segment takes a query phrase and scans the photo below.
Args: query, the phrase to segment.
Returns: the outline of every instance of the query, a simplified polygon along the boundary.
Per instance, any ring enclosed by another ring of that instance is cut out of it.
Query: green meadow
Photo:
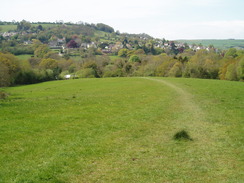
[[[220,49],[224,49],[235,48],[243,49],[244,47],[244,40],[242,39],[206,39],[202,40],[177,40],[177,41],[189,44],[202,44],[203,46],[207,46],[212,45],[216,48]]]
[[[0,32],[5,32],[12,31],[17,29],[17,25],[12,24],[10,25],[0,25]],[[55,24],[32,24],[32,26],[36,26],[41,25],[45,28],[48,28],[58,26]]]
[[[25,54],[21,55],[15,56],[21,60],[26,60],[30,59],[33,55],[28,54]]]
[[[104,78],[100,79],[84,79],[55,81],[23,86],[10,87],[1,89],[9,95],[6,99],[0,99],[0,183],[73,183],[114,182],[123,183],[127,182],[142,183],[158,182],[183,183],[194,183],[198,182],[211,183],[241,183],[244,179],[244,164],[243,160],[244,154],[244,130],[244,86],[244,82],[178,78]],[[176,138],[183,130],[188,137]]]
[[[0,25],[0,32],[7,32],[12,30],[16,30],[17,29],[17,25]]]

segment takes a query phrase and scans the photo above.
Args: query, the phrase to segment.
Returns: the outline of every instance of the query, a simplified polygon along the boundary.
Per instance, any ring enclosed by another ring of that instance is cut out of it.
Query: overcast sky
[[[80,21],[91,23],[104,23],[111,26],[117,31],[131,33],[146,33],[156,38],[163,38],[172,40],[177,39],[227,39],[231,38],[240,39],[244,39],[244,0],[146,0],[123,0],[119,1],[113,0],[1,0],[0,11],[0,21],[18,21],[25,20],[33,22],[42,21],[47,21],[54,22],[57,20],[69,21],[74,23]]]

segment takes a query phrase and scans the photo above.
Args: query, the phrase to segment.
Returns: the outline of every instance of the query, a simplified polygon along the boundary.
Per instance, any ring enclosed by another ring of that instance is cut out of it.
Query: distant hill
[[[138,41],[142,41],[142,39],[148,40],[141,44],[145,44],[146,42],[155,41],[155,39],[149,35],[145,34],[130,34],[126,33],[120,34],[119,31],[115,31],[112,27],[101,23],[95,24],[82,23],[77,24],[71,23],[60,23],[42,22],[30,23],[31,28],[27,32],[32,33],[30,32],[35,32],[35,28],[36,29],[41,26],[41,29],[35,33],[38,33],[41,41],[46,43],[50,39],[51,35],[56,35],[59,37],[70,35],[80,35],[88,37],[90,41],[98,40],[102,42],[116,43],[116,41],[128,41],[131,45],[136,39],[138,43]],[[216,48],[221,49],[227,49],[231,48],[244,49],[244,39],[210,39],[188,40],[183,39],[181,40],[174,40],[175,42],[182,43],[186,43],[189,45],[193,45],[193,44],[206,46],[212,45]],[[5,32],[15,32],[18,28],[18,23],[8,22],[0,22],[0,34],[3,34]],[[129,38],[131,40],[124,40],[125,37]],[[23,22],[28,24],[30,22]],[[46,40],[42,40],[46,38]]]
[[[233,48],[244,49],[244,39],[226,39],[222,40],[214,39],[206,39],[202,40],[174,40],[177,42],[191,44],[195,44],[197,45],[202,44],[203,46],[207,46],[212,45],[216,48],[223,49]]]
[[[58,23],[50,22],[29,22],[24,20],[20,22],[4,22],[0,21],[0,40],[10,40],[10,37],[16,36],[12,40],[18,41],[18,43],[26,41],[30,41],[33,39],[39,39],[43,43],[48,44],[52,39],[59,38],[66,38],[66,42],[72,39],[80,38],[80,41],[84,43],[96,42],[97,43],[114,44],[118,42],[118,41],[123,42],[124,45],[129,44],[133,47],[139,44],[142,45],[156,40],[149,35],[144,33],[139,34],[121,33],[120,34],[119,30],[115,31],[111,26],[101,23],[96,24],[82,23],[84,22],[76,23],[64,23],[56,22]]]

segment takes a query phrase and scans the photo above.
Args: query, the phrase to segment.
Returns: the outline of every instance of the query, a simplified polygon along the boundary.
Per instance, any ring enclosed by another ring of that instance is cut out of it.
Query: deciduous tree
[[[132,55],[132,57],[131,55],[129,61],[132,62],[141,62],[140,58],[138,58],[140,57],[136,55]]]
[[[5,54],[0,52],[0,86],[8,86],[12,84],[14,84],[15,78],[20,70],[20,67],[18,59],[13,55],[11,54]]]
[[[24,20],[23,20],[17,24],[17,30],[20,31],[26,31],[30,29],[31,27],[31,23]]]
[[[47,59],[42,59],[40,65],[39,63],[40,68],[45,69],[51,69],[52,70],[58,67],[58,62],[56,60],[49,58]]]
[[[125,48],[121,49],[120,49],[118,53],[118,56],[121,57],[127,57],[129,50]]]
[[[70,48],[78,48],[78,44],[75,42],[77,41],[71,40],[67,43],[67,47]]]
[[[49,49],[47,45],[43,44],[39,45],[35,50],[34,53],[35,57],[42,58],[49,52]]]

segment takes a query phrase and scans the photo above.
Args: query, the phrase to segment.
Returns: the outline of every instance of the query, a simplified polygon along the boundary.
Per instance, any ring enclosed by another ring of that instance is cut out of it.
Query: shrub
[[[236,67],[236,63],[232,63],[228,65],[225,77],[227,80],[236,81],[237,79]]]
[[[170,70],[168,75],[171,77],[181,77],[182,75],[182,66],[183,68],[182,63],[178,62],[176,62]]]
[[[20,65],[19,61],[14,55],[10,54],[5,54],[0,52],[0,86],[9,86],[15,83],[14,82],[14,81],[17,75],[20,70]]]
[[[86,69],[82,69],[81,68],[79,77],[84,78],[95,78],[95,73],[94,69],[90,68],[84,68]]]
[[[125,48],[121,49],[120,49],[118,53],[118,56],[121,57],[127,57],[128,55],[129,50]]]
[[[237,65],[237,74],[238,80],[243,81],[244,79],[244,56],[239,62]]]
[[[136,55],[132,55],[132,57],[131,55],[129,61],[132,62],[141,62],[140,58],[138,58],[140,57]]]
[[[118,69],[110,71],[105,71],[103,75],[103,77],[123,77],[123,73],[121,69]]]

